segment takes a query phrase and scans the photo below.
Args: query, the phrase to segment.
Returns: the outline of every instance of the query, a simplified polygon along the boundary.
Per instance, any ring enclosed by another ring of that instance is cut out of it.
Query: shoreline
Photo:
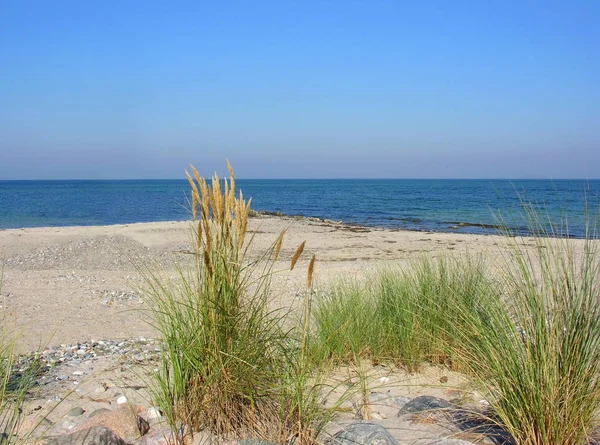
[[[334,220],[317,216],[293,215],[275,211],[251,210],[249,217],[250,219],[273,218],[278,218],[284,220],[316,222],[327,224],[376,230],[403,231],[422,233],[457,233],[469,235],[500,235],[499,233],[485,232],[461,232],[457,230],[465,228],[479,228],[487,230],[498,230],[502,228],[501,225],[494,224],[476,223],[465,221],[452,221],[442,222],[449,225],[447,230],[423,229],[375,224],[365,224],[343,221],[345,220]],[[109,224],[88,224],[38,226],[8,227],[0,227],[0,231],[43,229],[84,228],[121,227],[144,224],[179,223],[192,222],[192,219],[178,220],[168,220],[128,222]],[[394,220],[403,220],[416,222],[421,220],[413,218],[394,218]]]
[[[496,236],[503,237],[510,233],[514,236],[526,238],[540,236],[533,234],[527,227],[519,226],[505,228],[500,224],[477,223],[466,221],[446,221],[441,224],[448,226],[443,230],[432,228],[420,228],[388,225],[359,223],[328,219],[323,217],[285,214],[277,211],[267,211],[250,209],[249,220],[271,218],[286,221],[303,221],[341,226],[351,229],[366,230],[385,230],[393,232],[411,232],[425,234],[455,234],[485,236]],[[191,223],[191,219],[178,220],[141,221],[109,224],[36,226],[14,227],[0,227],[0,232],[19,230],[32,230],[37,229],[41,230],[81,228],[95,229],[109,227],[126,227],[144,224],[174,224]],[[585,239],[585,237],[568,234],[562,234],[559,236],[574,239]],[[422,220],[414,218],[392,218],[397,220],[417,222]],[[556,236],[547,235],[555,239]]]

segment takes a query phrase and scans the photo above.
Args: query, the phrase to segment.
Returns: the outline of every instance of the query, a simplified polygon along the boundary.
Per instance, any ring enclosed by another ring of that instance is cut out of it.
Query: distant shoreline
[[[284,220],[296,220],[328,224],[345,227],[349,229],[385,230],[395,232],[408,231],[406,232],[429,233],[460,233],[470,235],[497,235],[500,233],[491,231],[502,229],[500,225],[496,225],[480,224],[468,222],[448,222],[448,230],[435,230],[387,226],[379,224],[361,224],[339,220],[334,220],[316,216],[294,215],[286,214],[276,211],[255,210],[251,209],[250,214],[250,218],[264,218],[262,217],[276,218]],[[45,225],[10,227],[0,227],[0,231],[11,230],[19,230],[65,228],[90,228],[127,226],[141,224],[166,223],[179,223],[192,222],[191,218],[182,220],[165,220],[128,222],[109,224],[79,224],[57,225]],[[472,233],[459,230],[467,227],[479,227],[490,231],[486,233]]]
[[[490,224],[467,222],[468,221],[453,222],[451,221],[444,223],[448,225],[446,230],[424,229],[406,227],[388,226],[381,224],[362,224],[338,220],[334,220],[316,216],[294,215],[287,214],[277,211],[256,210],[250,209],[250,218],[261,218],[266,217],[287,220],[305,221],[340,226],[352,231],[377,230],[383,230],[393,232],[406,232],[452,234],[452,233],[468,235],[487,236],[502,236],[506,235],[504,228],[499,224]],[[179,223],[192,222],[191,218],[181,220],[166,220],[144,221],[127,222],[110,224],[76,224],[64,225],[8,227],[0,227],[0,231],[13,230],[18,230],[72,228],[85,228],[114,227],[135,225],[142,224],[165,223]],[[508,230],[516,230],[515,235],[520,236],[533,236],[524,228],[511,228]],[[469,228],[481,228],[482,232],[476,232],[468,231]],[[569,238],[581,239],[584,237],[569,236]],[[462,231],[463,228],[467,228],[467,231]]]

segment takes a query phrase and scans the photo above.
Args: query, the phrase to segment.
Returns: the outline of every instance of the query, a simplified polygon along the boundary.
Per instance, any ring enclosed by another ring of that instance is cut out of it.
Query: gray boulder
[[[419,413],[424,411],[433,410],[446,409],[453,406],[446,400],[431,396],[419,396],[405,404],[399,412],[397,417],[407,414]]]
[[[398,445],[398,443],[390,434],[386,429],[379,425],[373,423],[363,422],[357,422],[349,425],[334,435],[332,439],[328,441],[328,445]]]
[[[113,431],[105,427],[93,427],[91,428],[67,435],[55,436],[47,438],[43,445],[128,445],[125,441]]]

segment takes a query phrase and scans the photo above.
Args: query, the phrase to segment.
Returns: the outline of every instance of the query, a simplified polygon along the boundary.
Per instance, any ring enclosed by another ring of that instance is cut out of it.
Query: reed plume
[[[185,423],[195,430],[206,428],[221,438],[231,435],[244,436],[250,431],[265,439],[277,440],[299,434],[305,437],[313,437],[313,418],[307,420],[303,389],[299,385],[293,392],[300,401],[290,406],[289,383],[293,370],[304,369],[297,364],[290,365],[298,355],[289,333],[282,329],[284,322],[268,309],[269,287],[274,265],[281,252],[285,231],[281,232],[270,248],[257,259],[247,257],[252,238],[246,239],[251,200],[246,200],[242,191],[237,192],[233,168],[227,162],[229,178],[220,179],[215,173],[208,182],[192,165],[186,175],[191,188],[191,207],[195,269],[187,272],[179,268],[179,282],[172,286],[166,285],[150,272],[146,276],[154,303],[154,323],[161,332],[164,342],[163,373],[157,376],[158,395],[157,400],[172,427]],[[256,419],[267,418],[274,422],[273,413],[285,412],[300,423],[292,425],[285,421],[259,432]],[[291,263],[293,270],[304,249],[304,241],[296,250]],[[309,286],[312,281],[314,255],[308,273]],[[314,402],[311,412],[316,413],[322,409]]]
[[[293,270],[303,251],[305,246],[306,241],[303,241],[298,247],[293,256],[291,260],[290,269],[291,272]]]
[[[310,261],[307,274],[307,288],[310,289],[312,288],[313,275],[314,271],[316,256],[313,254]]]
[[[280,234],[275,244],[275,248],[273,256],[273,262],[276,262],[279,256],[281,249],[284,237],[286,230],[284,229]]]

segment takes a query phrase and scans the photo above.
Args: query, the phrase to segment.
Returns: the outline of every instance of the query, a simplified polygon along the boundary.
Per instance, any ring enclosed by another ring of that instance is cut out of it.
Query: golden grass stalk
[[[313,254],[309,264],[307,275],[307,288],[310,289],[312,288],[313,277],[315,262],[316,258],[315,254]]]
[[[307,241],[303,241],[298,247],[293,256],[291,260],[290,269],[290,271],[292,271],[303,252],[306,242]]]
[[[276,262],[279,256],[281,249],[284,237],[286,230],[283,230],[280,234],[275,244],[275,248],[273,258],[273,262]]]

